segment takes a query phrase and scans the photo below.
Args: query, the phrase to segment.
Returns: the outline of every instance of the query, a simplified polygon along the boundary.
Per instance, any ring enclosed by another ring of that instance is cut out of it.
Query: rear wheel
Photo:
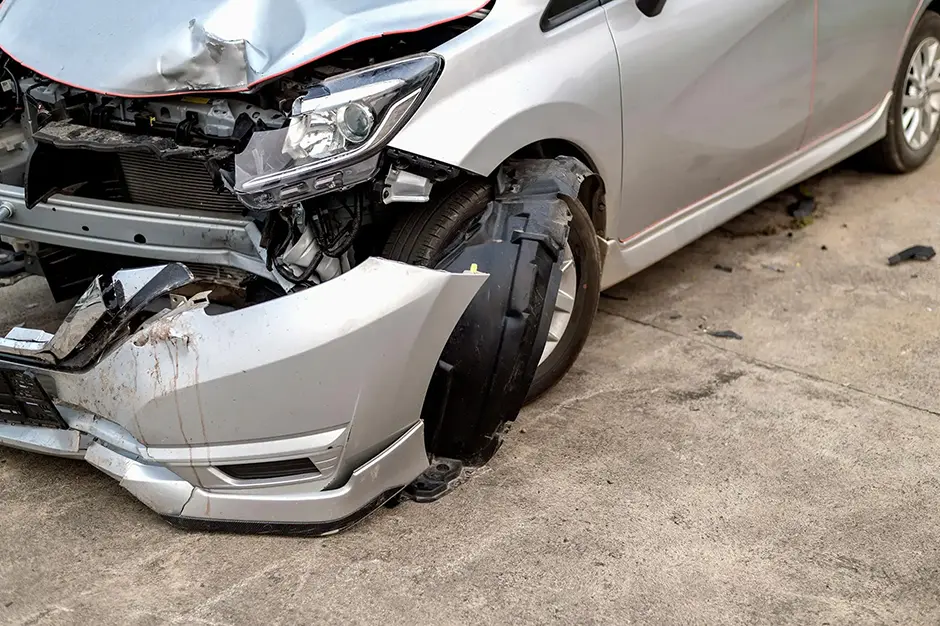
[[[562,276],[558,297],[555,304],[547,342],[527,396],[527,402],[533,400],[557,383],[571,367],[586,342],[599,301],[600,285],[600,253],[593,225],[585,207],[578,200],[569,200],[569,207],[572,214],[568,240],[562,257]],[[387,258],[423,266],[433,265],[468,223],[483,212],[492,198],[492,187],[487,181],[468,181],[437,200],[407,213],[394,227],[382,254]]]
[[[935,148],[940,137],[940,14],[928,11],[916,27],[901,62],[893,89],[894,96],[889,111],[886,136],[867,152],[877,168],[892,173],[906,173],[916,170],[926,162]]]

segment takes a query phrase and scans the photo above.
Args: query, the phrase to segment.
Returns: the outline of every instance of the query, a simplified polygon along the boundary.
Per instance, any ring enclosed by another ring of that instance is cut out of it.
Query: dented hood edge
[[[19,64],[54,81],[80,89],[121,97],[155,97],[204,92],[229,93],[245,91],[325,56],[364,41],[390,35],[419,31],[471,15],[489,4],[488,0],[200,0],[163,0],[159,3],[129,4],[124,0],[1,0],[0,5],[0,48]]]

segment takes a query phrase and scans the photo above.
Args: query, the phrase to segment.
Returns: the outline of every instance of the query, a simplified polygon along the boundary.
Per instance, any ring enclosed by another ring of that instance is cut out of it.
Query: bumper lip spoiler
[[[85,460],[117,481],[135,497],[172,524],[195,530],[212,530],[318,536],[340,531],[360,521],[403,489],[430,465],[424,443],[424,423],[419,421],[379,454],[353,471],[347,482],[339,488],[294,494],[291,498],[280,498],[247,490],[210,491],[194,486],[163,466],[146,464],[122,454],[100,443],[92,443],[85,455]]]

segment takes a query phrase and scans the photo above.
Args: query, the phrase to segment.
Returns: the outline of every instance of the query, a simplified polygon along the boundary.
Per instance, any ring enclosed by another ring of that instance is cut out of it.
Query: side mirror
[[[667,0],[636,0],[636,5],[638,9],[648,17],[654,17],[659,15],[662,11]]]

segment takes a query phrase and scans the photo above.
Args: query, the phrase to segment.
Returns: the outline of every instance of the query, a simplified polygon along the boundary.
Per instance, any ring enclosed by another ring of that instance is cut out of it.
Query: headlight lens
[[[243,151],[235,157],[234,191],[248,207],[262,210],[278,208],[313,196],[358,184],[374,176],[378,162],[378,154],[415,111],[440,73],[442,61],[437,55],[428,54],[407,58],[340,75],[323,81],[294,102],[289,126],[281,129],[254,133]]]

